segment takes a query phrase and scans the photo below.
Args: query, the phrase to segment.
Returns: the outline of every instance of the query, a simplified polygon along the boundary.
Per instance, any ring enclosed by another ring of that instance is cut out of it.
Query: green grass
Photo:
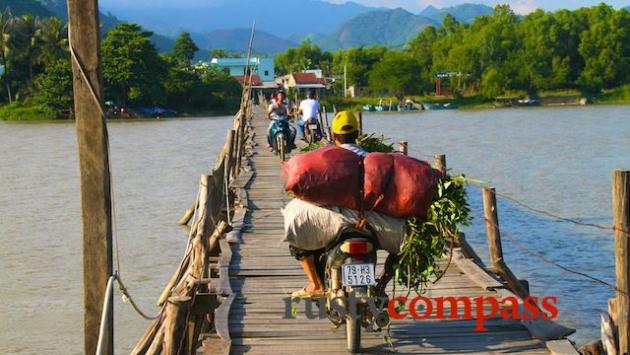
[[[608,90],[604,90],[603,93],[592,99],[594,103],[603,104],[630,104],[630,84],[628,84],[617,88]]]
[[[327,97],[321,101],[331,113],[333,103],[338,110],[353,110],[357,111],[362,110],[364,105],[377,105],[381,102],[388,105],[391,101],[394,105],[400,101],[396,98],[392,97],[375,97],[367,96],[354,98],[346,97]],[[456,99],[444,97],[437,97],[429,95],[421,96],[407,96],[406,98],[416,102],[443,103],[453,102],[463,109],[484,109],[493,107],[493,101],[486,99],[480,95],[469,96]]]
[[[11,104],[5,105],[0,107],[0,120],[15,121],[26,121],[49,120],[57,119],[58,118],[54,110],[44,105],[30,105],[26,106],[22,103],[16,101]]]

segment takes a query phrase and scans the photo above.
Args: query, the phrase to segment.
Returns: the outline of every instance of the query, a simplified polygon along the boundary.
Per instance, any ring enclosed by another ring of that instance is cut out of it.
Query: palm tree
[[[2,79],[6,88],[9,102],[10,104],[12,101],[11,85],[8,76],[8,64],[9,60],[12,55],[12,43],[14,35],[14,20],[9,7],[6,10],[0,13],[0,63],[4,68],[4,72],[2,76]]]
[[[65,23],[57,17],[51,17],[42,21],[41,38],[43,44],[42,53],[40,57],[41,62],[47,66],[53,63],[59,59],[67,58],[68,48],[67,28]]]
[[[20,43],[20,48],[24,51],[23,54],[28,65],[29,79],[33,81],[33,68],[39,58],[41,51],[40,41],[41,41],[42,24],[40,19],[29,14],[30,15],[25,15],[19,18],[17,22],[17,36]]]

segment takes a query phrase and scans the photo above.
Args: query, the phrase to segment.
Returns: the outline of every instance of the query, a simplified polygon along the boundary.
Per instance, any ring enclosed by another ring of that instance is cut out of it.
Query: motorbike
[[[282,117],[275,115],[271,115],[272,124],[270,132],[271,142],[274,154],[279,155],[282,161],[286,161],[286,155],[291,152],[293,139],[295,135],[294,128],[290,126],[288,117]]]
[[[388,302],[384,292],[386,285],[393,275],[385,271],[377,279],[375,272],[377,257],[378,241],[373,232],[353,228],[349,228],[340,233],[339,237],[317,256],[317,271],[326,288],[324,303],[327,317],[337,328],[345,323],[348,352],[355,353],[360,350],[361,334],[361,328],[371,331],[379,331],[388,326],[390,321],[386,306]],[[393,262],[389,256],[386,265]]]
[[[309,118],[304,125],[304,138],[306,143],[310,144],[321,141],[322,138],[321,127],[318,120],[314,118]]]

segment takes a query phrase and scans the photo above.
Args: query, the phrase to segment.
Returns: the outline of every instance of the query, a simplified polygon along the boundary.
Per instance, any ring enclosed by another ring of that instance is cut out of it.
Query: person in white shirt
[[[321,107],[319,101],[315,97],[313,90],[309,89],[307,92],[307,99],[301,101],[298,112],[300,119],[297,123],[297,129],[299,138],[303,140],[304,138],[304,127],[307,121],[311,118],[318,122],[318,119]]]

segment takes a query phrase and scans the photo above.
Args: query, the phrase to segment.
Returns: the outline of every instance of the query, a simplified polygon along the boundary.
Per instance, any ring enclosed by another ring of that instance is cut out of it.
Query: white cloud
[[[530,13],[541,7],[536,2],[532,0],[520,0],[516,1],[510,1],[509,4],[513,11],[518,14],[525,15]]]

